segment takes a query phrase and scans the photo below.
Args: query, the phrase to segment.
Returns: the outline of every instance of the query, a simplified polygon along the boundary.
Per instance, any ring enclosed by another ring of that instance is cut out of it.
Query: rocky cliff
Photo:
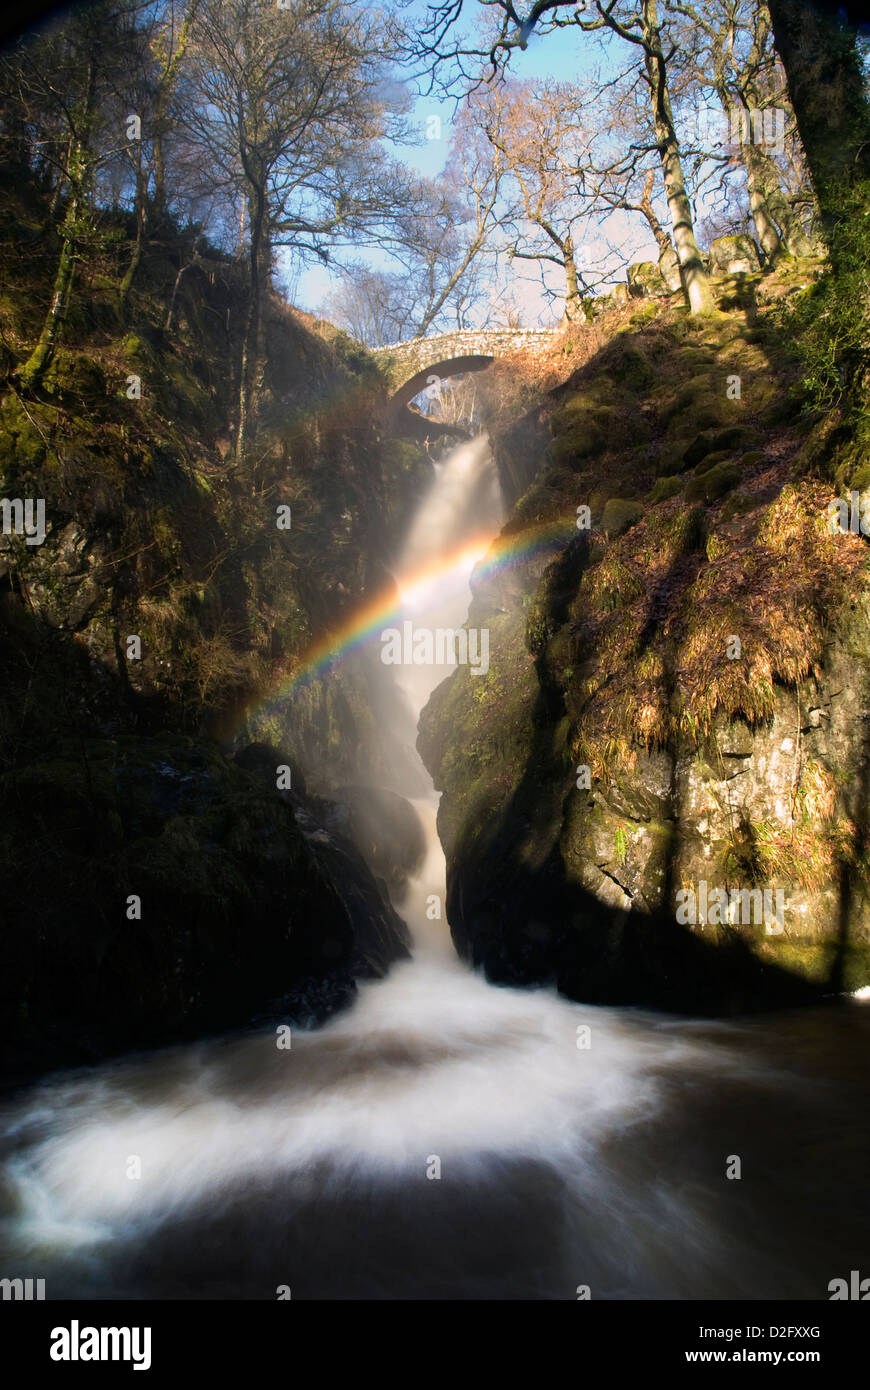
[[[8,273],[0,309],[7,372],[0,397],[0,497],[44,506],[45,537],[33,544],[11,524],[0,537],[0,793],[4,879],[0,925],[3,955],[4,1079],[240,1023],[270,1005],[290,1021],[321,1019],[352,995],[356,979],[381,973],[407,950],[407,931],[355,847],[337,807],[305,792],[305,763],[320,775],[312,789],[373,779],[370,707],[360,672],[344,672],[340,690],[315,680],[305,688],[305,722],[248,717],[298,666],[314,637],[332,629],[383,582],[384,564],[431,466],[416,447],[380,439],[386,385],[365,353],[336,331],[272,298],[265,316],[257,446],[243,460],[233,458],[233,380],[245,300],[238,265],[181,228],[150,249],[130,304],[122,311],[108,259],[79,283],[60,347],[38,392],[23,393],[9,367],[28,350],[51,289],[50,221],[38,189],[4,187],[0,257]],[[293,768],[292,791],[280,787],[281,766]],[[246,761],[246,745],[266,740],[268,747]]]
[[[832,524],[829,501],[868,484],[850,456],[831,443],[826,423],[801,411],[800,374],[788,335],[788,302],[812,277],[813,267],[792,263],[758,285],[719,283],[722,312],[702,323],[665,304],[617,311],[580,336],[581,365],[513,422],[505,423],[498,381],[490,387],[494,450],[511,512],[505,531],[480,569],[469,622],[491,628],[491,670],[482,678],[461,670],[435,692],[422,717],[419,748],[442,794],[439,826],[449,861],[448,915],[459,951],[501,981],[554,981],[572,998],[712,1010],[759,1007],[866,984],[870,978],[870,919],[866,895],[866,746],[870,636],[865,540]],[[517,394],[518,360],[508,390]]]

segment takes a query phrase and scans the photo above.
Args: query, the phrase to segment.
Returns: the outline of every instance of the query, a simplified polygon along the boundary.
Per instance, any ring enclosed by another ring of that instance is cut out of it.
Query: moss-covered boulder
[[[646,425],[621,409],[617,390],[609,389],[606,380],[595,391],[581,390],[569,394],[553,419],[553,437],[550,446],[550,455],[555,465],[575,465],[580,461],[593,458],[621,443],[646,432]]]
[[[685,489],[685,498],[687,502],[703,501],[709,503],[718,499],[740,482],[742,475],[739,465],[723,460],[687,482]]]
[[[684,480],[677,475],[658,477],[650,493],[650,500],[654,503],[666,500],[680,493],[684,485]]]
[[[744,235],[730,235],[716,238],[711,242],[709,253],[710,271],[715,275],[729,275],[737,273],[751,273],[760,269],[760,260],[757,246],[751,237]]]
[[[601,523],[602,530],[610,536],[615,537],[620,535],[640,520],[644,513],[644,507],[642,503],[626,499],[612,498],[606,503],[603,513]]]
[[[742,423],[743,408],[741,402],[728,398],[726,372],[708,371],[693,377],[662,401],[657,417],[671,438],[690,438],[705,430],[723,428],[728,425]]]
[[[669,292],[675,293],[682,290],[682,278],[680,272],[678,257],[672,246],[669,242],[660,253],[658,261],[659,272]]]
[[[631,264],[627,271],[627,283],[630,297],[638,298],[663,294],[667,292],[667,287],[658,266],[652,260]]]

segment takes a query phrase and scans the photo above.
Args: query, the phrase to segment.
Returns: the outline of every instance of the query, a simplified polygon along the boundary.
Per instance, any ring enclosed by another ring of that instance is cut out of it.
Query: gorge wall
[[[583,364],[514,421],[506,421],[499,394],[516,393],[521,361],[490,386],[494,449],[512,515],[473,583],[472,625],[490,627],[491,661],[485,678],[461,670],[435,692],[422,716],[419,748],[442,795],[438,822],[448,861],[448,916],[459,951],[502,982],[553,981],[574,999],[720,1011],[760,1007],[869,983],[870,921],[866,892],[866,743],[870,634],[865,540],[832,530],[827,503],[868,483],[852,459],[827,446],[824,423],[803,416],[785,305],[807,279],[807,267],[793,263],[767,279],[759,305],[748,310],[723,293],[728,310],[703,323],[662,306],[611,315],[607,330],[587,337]]]
[[[407,951],[407,931],[353,843],[352,824],[323,793],[342,784],[378,780],[376,725],[362,670],[350,663],[337,680],[311,679],[292,709],[266,704],[314,641],[385,584],[385,567],[409,511],[433,470],[418,447],[380,437],[387,386],[366,354],[335,330],[271,298],[264,318],[257,446],[244,461],[233,458],[235,374],[245,297],[239,265],[180,229],[149,249],[131,304],[122,313],[113,277],[94,274],[79,284],[54,362],[38,394],[22,394],[8,377],[0,401],[0,497],[42,499],[47,533],[39,546],[14,533],[0,536],[0,834],[6,882],[2,910],[4,1037],[0,1076],[4,1080],[246,1022],[259,1009],[274,1007],[298,1022],[321,1019],[353,996],[356,979],[378,975]],[[14,215],[1,232],[3,261],[14,268],[2,306],[5,352],[22,356],[38,331],[39,306],[50,301],[53,249],[42,195],[25,186],[3,192]],[[277,526],[281,507],[289,507],[287,530]]]

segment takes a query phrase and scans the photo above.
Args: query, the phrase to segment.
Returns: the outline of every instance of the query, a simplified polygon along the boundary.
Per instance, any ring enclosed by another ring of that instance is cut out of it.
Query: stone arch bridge
[[[465,432],[428,419],[419,412],[408,408],[409,402],[425,388],[431,375],[443,378],[484,369],[495,359],[518,351],[547,346],[558,330],[505,330],[463,330],[423,337],[377,349],[373,354],[386,377],[392,391],[390,402],[391,423],[398,432],[420,438],[446,433],[460,434]]]

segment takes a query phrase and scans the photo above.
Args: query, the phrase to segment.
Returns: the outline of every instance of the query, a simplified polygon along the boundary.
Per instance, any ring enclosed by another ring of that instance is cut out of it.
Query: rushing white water
[[[294,1297],[575,1298],[581,1285],[598,1297],[826,1297],[827,1281],[859,1265],[863,1233],[854,1221],[854,1202],[863,1185],[868,1109],[857,1049],[867,1045],[867,1010],[814,1011],[736,1025],[694,1023],[569,1003],[551,992],[493,988],[455,958],[446,921],[427,915],[426,904],[444,898],[444,860],[435,829],[436,795],[415,799],[426,829],[427,856],[401,907],[414,934],[415,957],[361,990],[354,1007],[317,1032],[295,1031],[290,1050],[277,1049],[274,1029],[164,1051],[50,1079],[4,1105],[0,1274],[47,1278],[47,1296],[275,1298],[278,1285],[290,1285]],[[499,524],[498,492],[486,443],[465,444],[441,465],[396,569],[406,616],[419,626],[457,626],[467,611],[469,565],[429,585],[410,582],[447,551]],[[394,667],[415,718],[444,669]],[[739,1181],[725,1176],[734,1155],[743,1163]]]

